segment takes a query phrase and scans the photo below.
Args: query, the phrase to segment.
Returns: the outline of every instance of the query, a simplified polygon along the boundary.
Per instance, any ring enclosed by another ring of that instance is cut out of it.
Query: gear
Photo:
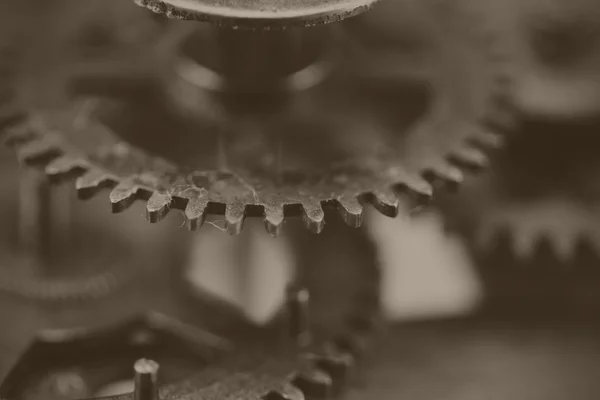
[[[378,290],[379,275],[374,263],[373,251],[360,230],[349,231],[337,223],[321,237],[308,237],[306,232],[299,232],[296,243],[303,247],[314,245],[311,252],[298,261],[304,278],[300,282],[311,298],[304,297],[303,291],[291,290],[286,309],[266,326],[256,326],[244,318],[239,311],[209,297],[192,291],[178,272],[165,268],[136,281],[139,286],[95,304],[80,305],[75,309],[59,311],[53,318],[43,318],[46,333],[37,336],[0,385],[0,396],[9,399],[37,398],[35,393],[48,397],[57,395],[57,387],[76,387],[79,397],[94,397],[96,389],[116,380],[125,379],[124,371],[131,371],[132,362],[139,357],[156,357],[169,380],[160,389],[161,398],[179,398],[186,395],[200,396],[214,394],[214,390],[240,398],[256,399],[265,396],[291,398],[324,397],[342,390],[351,369],[363,354],[366,340],[376,327],[379,313]],[[352,250],[345,252],[348,262],[330,265],[331,259],[339,260],[339,253],[331,250],[342,242]],[[58,385],[66,373],[77,385]],[[184,363],[180,354],[193,355],[191,363]],[[5,358],[0,369],[6,371],[9,358]],[[312,340],[308,343],[300,333],[308,333]],[[324,280],[320,278],[323,271],[331,271]],[[20,336],[32,335],[22,331]],[[290,327],[294,334],[289,339]]]
[[[593,248],[600,250],[600,224],[596,223],[598,191],[595,177],[599,166],[596,157],[599,144],[596,133],[598,125],[598,120],[555,122],[544,122],[529,120],[523,122],[521,133],[508,141],[506,151],[498,155],[490,172],[467,184],[457,200],[466,202],[460,205],[450,198],[443,202],[442,207],[449,207],[448,213],[452,223],[464,224],[463,228],[473,232],[468,235],[484,249],[493,248],[505,235],[510,243],[511,252],[520,259],[533,259],[544,242],[549,244],[555,256],[564,261],[572,260],[581,243],[585,242]]]
[[[181,1],[175,0],[134,0],[138,5],[146,7],[156,13],[164,14],[170,18],[187,20],[208,21],[222,26],[243,27],[275,27],[308,26],[334,22],[356,15],[368,9],[379,0],[329,0],[324,2],[312,0],[271,0],[249,3],[242,0],[230,0],[226,1],[202,0]]]
[[[256,88],[245,86],[253,81],[224,80],[238,88],[230,92],[227,85],[218,94],[204,87],[221,83],[191,56],[161,56],[145,65],[164,65],[165,58],[175,62],[165,95],[164,85],[150,84],[158,91],[140,93],[140,87],[116,104],[99,99],[93,112],[81,113],[79,105],[65,104],[62,111],[28,105],[27,117],[12,124],[8,137],[23,161],[42,164],[50,177],[76,175],[78,190],[84,198],[107,186],[112,188],[110,198],[115,212],[124,210],[136,199],[147,200],[147,219],[156,223],[172,209],[183,210],[191,230],[199,227],[207,214],[224,214],[228,233],[239,234],[246,216],[264,216],[267,231],[277,235],[286,216],[303,215],[306,226],[315,233],[324,227],[324,207],[337,206],[348,225],[360,226],[364,202],[370,202],[385,215],[395,216],[403,196],[417,197],[419,203],[432,194],[431,178],[458,184],[464,177],[459,167],[481,167],[487,163],[482,149],[497,146],[498,136],[487,129],[510,123],[509,77],[498,45],[484,29],[477,29],[479,19],[454,1],[434,1],[430,4],[413,5],[427,25],[428,40],[406,58],[420,61],[426,76],[408,85],[402,73],[382,80],[376,77],[380,59],[399,54],[395,48],[372,52],[347,45],[358,42],[353,36],[368,35],[369,24],[350,29],[341,24],[342,35],[334,35],[335,51],[324,52],[330,59],[310,63],[303,72],[276,82],[294,86],[309,79],[311,88],[280,97],[280,92],[252,101]],[[196,118],[182,117],[180,112],[173,112],[173,98],[187,104],[177,109],[197,107]],[[228,47],[242,43],[247,32],[226,31]],[[274,31],[262,38],[268,42],[281,40]],[[68,67],[54,68],[44,61],[44,70],[72,70]],[[371,11],[385,13],[385,3]],[[395,10],[402,10],[402,3],[390,3]],[[367,13],[364,18],[378,18],[382,15]],[[428,97],[425,89],[435,89]]]
[[[141,266],[137,265],[132,256],[120,246],[110,243],[109,237],[104,237],[102,253],[98,254],[97,247],[91,248],[89,243],[75,247],[66,257],[61,257],[59,269],[64,267],[72,275],[74,270],[78,272],[73,276],[65,276],[51,277],[27,274],[46,266],[38,265],[44,262],[4,248],[2,260],[4,267],[0,271],[0,290],[17,296],[38,301],[48,301],[55,302],[96,299],[107,296],[116,290],[130,283],[140,271]],[[53,269],[57,265],[51,265],[49,269]]]

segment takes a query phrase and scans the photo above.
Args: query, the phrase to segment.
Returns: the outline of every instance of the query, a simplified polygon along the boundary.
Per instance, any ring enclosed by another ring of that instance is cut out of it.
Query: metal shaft
[[[47,276],[57,272],[52,264],[60,253],[68,250],[70,238],[70,209],[68,200],[65,195],[64,188],[51,188],[42,172],[29,169],[24,169],[20,178],[18,228],[18,247],[22,253],[32,258],[32,265],[35,270],[31,272],[40,276]]]
[[[205,67],[223,77],[231,87],[242,86],[247,90],[255,89],[259,91],[263,90],[316,62],[322,55],[328,44],[329,27],[288,29],[281,31],[252,31],[228,29],[203,24],[188,38],[183,47],[183,54]]]
[[[308,289],[292,285],[290,285],[286,291],[286,295],[287,308],[289,319],[290,332],[293,339],[298,347],[307,347],[311,342],[309,306],[310,295]]]
[[[134,365],[134,400],[158,400],[158,375],[159,365],[155,361],[144,359],[139,359]]]

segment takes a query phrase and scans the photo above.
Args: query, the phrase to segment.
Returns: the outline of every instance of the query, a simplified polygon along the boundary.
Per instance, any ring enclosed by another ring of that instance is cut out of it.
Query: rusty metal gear
[[[596,155],[600,148],[597,134],[598,120],[547,122],[529,119],[523,121],[520,134],[508,139],[506,149],[495,158],[489,171],[466,185],[458,196],[465,204],[459,204],[449,197],[442,202],[442,207],[449,207],[448,215],[452,223],[464,224],[463,228],[481,249],[493,249],[499,242],[508,241],[512,254],[522,260],[535,258],[541,247],[548,245],[557,258],[564,261],[572,261],[583,242],[598,252],[600,243],[600,225],[597,221],[598,209],[598,191],[596,177],[599,166]]]
[[[326,398],[333,393],[339,393],[348,382],[349,373],[364,353],[368,337],[377,328],[379,311],[379,276],[372,247],[362,230],[348,230],[340,224],[334,224],[322,237],[315,237],[297,227],[294,241],[303,255],[297,263],[304,278],[298,282],[302,290],[290,290],[287,303],[279,315],[265,326],[258,326],[245,319],[238,310],[190,288],[171,267],[158,270],[137,281],[137,287],[90,304],[79,304],[76,308],[53,310],[51,316],[37,317],[33,329],[16,325],[21,340],[42,328],[15,363],[10,362],[15,349],[2,360],[0,371],[5,372],[0,389],[1,397],[9,399],[38,398],[35,393],[58,399],[70,396],[64,389],[74,390],[79,398],[94,397],[97,388],[130,376],[132,363],[138,358],[155,357],[166,371],[164,386],[160,388],[161,398],[179,398],[183,395],[235,394],[237,398]],[[342,243],[350,248],[343,263],[330,264],[332,259],[339,261],[339,252],[331,251]],[[0,344],[9,344],[2,333]],[[63,378],[78,385],[62,384]]]
[[[431,195],[433,179],[455,184],[463,181],[462,167],[483,167],[486,163],[485,148],[494,147],[499,141],[493,129],[510,122],[509,74],[497,38],[480,26],[482,17],[460,1],[437,1],[408,3],[427,28],[425,40],[402,59],[416,61],[425,73],[418,79],[400,74],[382,80],[375,64],[399,54],[394,46],[374,51],[354,46],[373,24],[356,25],[350,30],[343,24],[333,26],[341,31],[332,36],[335,51],[324,52],[334,64],[323,71],[321,62],[307,66],[313,76],[325,73],[326,79],[309,89],[293,93],[288,100],[263,96],[252,102],[252,89],[242,85],[242,90],[250,90],[250,97],[239,96],[236,91],[217,94],[190,84],[188,73],[202,67],[174,57],[177,78],[170,77],[166,95],[164,85],[150,84],[155,90],[141,93],[140,85],[117,104],[102,99],[95,103],[94,112],[81,112],[81,106],[66,102],[58,112],[25,100],[27,117],[12,121],[7,138],[24,162],[41,163],[50,177],[76,175],[78,190],[84,198],[107,186],[112,188],[110,196],[114,212],[125,210],[135,199],[147,200],[147,218],[156,223],[172,209],[182,210],[191,229],[199,228],[207,214],[224,214],[228,233],[239,234],[246,216],[264,216],[266,229],[272,234],[278,234],[286,216],[303,215],[306,226],[315,233],[324,227],[324,207],[337,207],[347,223],[355,227],[361,224],[363,204],[370,202],[385,215],[396,216],[401,198],[417,196],[419,202]],[[205,105],[204,114],[194,120],[172,111],[172,98]],[[392,3],[393,13],[403,9],[402,2]],[[385,3],[371,11],[385,13]],[[366,13],[364,18],[380,18],[377,14]],[[52,70],[50,63],[44,63],[44,71]],[[263,101],[267,109],[254,107]],[[146,69],[158,62],[145,62]]]

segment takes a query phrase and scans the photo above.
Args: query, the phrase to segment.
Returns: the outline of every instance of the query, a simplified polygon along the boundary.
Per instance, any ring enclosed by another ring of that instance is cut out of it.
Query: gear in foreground
[[[394,217],[404,196],[421,202],[432,194],[432,180],[455,184],[463,181],[462,167],[479,168],[486,164],[485,150],[498,144],[495,129],[510,122],[509,78],[499,44],[480,24],[480,17],[460,1],[436,1],[415,3],[389,2],[365,15],[364,23],[278,31],[246,31],[200,25],[184,35],[175,28],[166,27],[165,42],[178,37],[174,46],[158,45],[130,63],[119,64],[132,77],[131,70],[143,64],[138,76],[148,78],[143,86],[138,79],[123,80],[118,74],[99,73],[101,84],[92,75],[71,80],[68,86],[88,100],[57,102],[58,107],[41,106],[25,94],[18,97],[27,109],[26,117],[12,120],[8,139],[24,162],[42,165],[49,177],[77,176],[76,186],[83,198],[109,186],[114,212],[123,211],[138,198],[147,202],[147,219],[156,223],[174,209],[183,211],[191,230],[200,227],[208,214],[224,215],[228,233],[239,234],[246,216],[264,216],[266,231],[277,235],[286,216],[303,215],[307,229],[319,233],[324,227],[324,207],[338,208],[347,224],[360,226],[364,203],[371,203],[383,214]],[[401,12],[407,9],[424,22],[410,51],[394,42],[388,47],[362,46],[360,41],[386,12]],[[408,60],[415,66],[407,75],[401,72],[381,79],[380,66],[392,58],[400,71]],[[83,70],[46,59],[41,65],[47,76],[53,71]],[[119,99],[95,98],[108,92]],[[149,74],[148,65],[157,67]]]

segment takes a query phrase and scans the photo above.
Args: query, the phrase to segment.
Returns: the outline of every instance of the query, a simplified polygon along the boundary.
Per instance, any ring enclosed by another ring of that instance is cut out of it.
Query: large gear
[[[378,69],[371,61],[399,54],[394,46],[374,52],[346,48],[356,41],[347,37],[369,33],[370,23],[348,30],[341,24],[342,35],[332,36],[339,52],[324,52],[333,59],[334,73],[312,88],[296,92],[285,102],[271,99],[266,109],[256,109],[257,101],[245,100],[230,103],[235,90],[222,98],[201,85],[220,83],[200,64],[181,63],[181,58],[143,50],[146,68],[157,65],[154,77],[162,75],[165,61],[177,61],[167,92],[141,93],[138,85],[132,96],[115,104],[99,99],[92,113],[71,102],[61,103],[58,111],[37,105],[22,96],[11,97],[25,105],[24,118],[12,118],[8,137],[23,161],[41,164],[49,176],[77,175],[77,190],[85,197],[106,186],[113,188],[110,197],[115,212],[124,210],[136,199],[147,200],[147,219],[158,222],[172,209],[183,210],[191,230],[200,226],[207,214],[224,214],[228,233],[239,234],[245,217],[264,215],[267,231],[277,235],[286,216],[303,215],[307,228],[318,233],[324,228],[324,207],[337,206],[348,225],[360,226],[364,202],[370,202],[385,215],[395,216],[402,196],[426,198],[432,194],[431,178],[458,184],[464,178],[460,167],[481,167],[487,163],[483,148],[494,147],[499,141],[492,129],[510,122],[509,76],[505,67],[506,59],[493,35],[479,27],[481,15],[474,16],[469,6],[451,1],[434,1],[430,4],[389,1],[390,11],[382,4],[363,17],[377,20],[387,12],[400,12],[407,3],[425,23],[426,41],[415,46],[408,58],[415,57],[426,72],[414,83],[406,84],[406,76],[394,76],[382,81],[372,75]],[[178,101],[189,102],[195,106],[204,104],[205,114],[191,120],[171,111],[170,100],[173,90]],[[327,74],[329,60],[320,60],[309,64],[305,73],[314,84]],[[248,33],[237,34],[229,32],[233,44]],[[45,60],[42,67],[46,72],[58,69]],[[277,40],[277,32],[265,33],[265,40]],[[199,67],[203,71],[202,82],[196,82]],[[11,100],[5,109],[11,110],[18,105]],[[391,97],[399,100],[393,107],[389,106]],[[149,80],[155,89],[165,87]],[[427,97],[423,88],[435,90]],[[72,70],[57,64],[59,70]],[[275,103],[286,108],[273,109]]]

